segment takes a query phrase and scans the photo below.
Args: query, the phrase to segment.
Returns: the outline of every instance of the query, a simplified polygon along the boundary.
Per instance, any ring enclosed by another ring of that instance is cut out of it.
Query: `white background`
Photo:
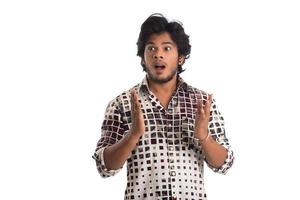
[[[144,76],[139,59],[136,55],[136,43],[141,23],[151,14],[157,12],[163,13],[168,19],[177,19],[183,22],[186,31],[190,36],[192,47],[191,57],[184,66],[187,70],[181,75],[189,84],[213,94],[226,121],[227,135],[231,142],[236,158],[234,165],[226,176],[213,173],[206,167],[205,172],[205,182],[209,200],[288,199],[299,199],[299,123],[299,98],[300,36],[300,9],[298,1],[269,1],[263,0],[241,1],[157,1],[78,1],[57,0],[47,1],[10,1],[0,2],[0,178],[0,199],[6,200],[15,199],[89,199],[114,200],[123,199],[126,182],[125,169],[113,178],[103,179],[98,175],[92,155],[100,135],[100,128],[107,103],[120,93],[141,81]]]

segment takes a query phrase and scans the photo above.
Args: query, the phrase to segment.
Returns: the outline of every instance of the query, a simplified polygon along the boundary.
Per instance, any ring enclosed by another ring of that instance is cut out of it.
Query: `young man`
[[[97,168],[101,176],[106,177],[112,176],[120,170],[127,160],[127,187],[125,193],[125,199],[160,199],[164,200],[177,199],[206,199],[206,195],[203,180],[203,165],[205,161],[210,168],[224,175],[233,163],[233,154],[225,134],[223,118],[217,108],[214,100],[211,95],[188,85],[179,75],[182,71],[182,65],[189,56],[191,47],[189,43],[189,36],[185,34],[183,27],[177,22],[168,22],[166,18],[159,14],[153,14],[141,25],[141,30],[137,44],[138,48],[138,54],[141,58],[141,63],[146,74],[143,81],[129,90],[124,92],[111,101],[107,107],[102,127],[102,136],[98,143],[93,157],[96,161]]]

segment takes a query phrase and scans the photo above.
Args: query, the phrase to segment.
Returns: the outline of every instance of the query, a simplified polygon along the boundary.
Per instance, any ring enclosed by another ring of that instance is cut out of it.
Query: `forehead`
[[[155,33],[151,35],[150,36],[147,42],[146,41],[146,45],[151,44],[160,45],[165,44],[169,44],[177,46],[176,45],[176,44],[172,39],[169,33],[168,32],[164,32],[162,33]]]

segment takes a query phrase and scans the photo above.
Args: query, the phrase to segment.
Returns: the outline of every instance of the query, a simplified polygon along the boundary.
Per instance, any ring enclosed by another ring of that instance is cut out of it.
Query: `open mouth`
[[[155,64],[154,67],[155,65],[155,69],[160,70],[161,70],[165,69],[165,65],[161,64]]]

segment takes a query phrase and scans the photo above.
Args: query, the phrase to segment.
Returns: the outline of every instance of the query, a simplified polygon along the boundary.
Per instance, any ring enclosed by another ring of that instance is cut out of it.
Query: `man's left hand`
[[[212,102],[212,94],[208,95],[208,98],[204,106],[203,104],[203,100],[198,100],[197,103],[197,113],[196,117],[195,128],[194,137],[195,137],[200,140],[204,140],[207,136],[209,134],[208,131],[208,126],[210,115],[210,110]]]

